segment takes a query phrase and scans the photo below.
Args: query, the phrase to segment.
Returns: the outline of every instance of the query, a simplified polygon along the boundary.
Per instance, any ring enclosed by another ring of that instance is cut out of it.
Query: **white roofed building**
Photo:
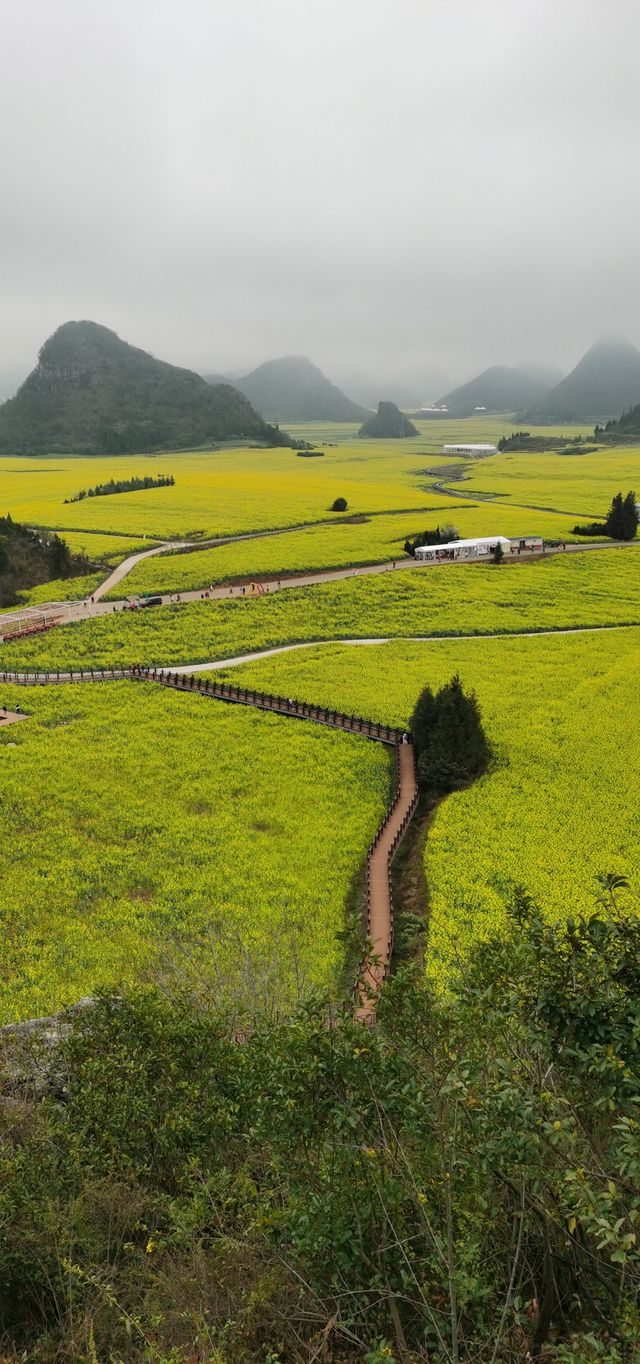
[[[427,561],[452,559],[456,560],[489,557],[499,542],[505,554],[511,553],[511,541],[506,537],[499,535],[485,537],[478,537],[467,539],[461,539],[443,544],[426,545],[416,548],[415,553],[416,560]]]
[[[443,454],[481,456],[497,452],[497,449],[495,445],[487,443],[457,443],[443,445]]]
[[[495,549],[496,545],[500,543],[504,556],[544,553],[544,541],[540,536],[532,535],[511,539],[500,534],[461,539],[445,543],[419,546],[414,551],[414,558],[420,562],[434,561],[471,560],[490,557]]]

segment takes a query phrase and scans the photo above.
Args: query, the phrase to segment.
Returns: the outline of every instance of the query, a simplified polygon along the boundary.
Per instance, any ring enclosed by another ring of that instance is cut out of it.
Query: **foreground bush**
[[[564,930],[549,928],[522,896],[512,907],[509,935],[481,947],[446,1001],[432,997],[410,968],[391,982],[373,1033],[345,1019],[328,1028],[325,1004],[311,1004],[287,1021],[265,1021],[241,1045],[228,1018],[183,999],[151,994],[101,1002],[78,1019],[60,1055],[47,1097],[34,1099],[28,1083],[6,1082],[2,1114],[2,1237],[0,1247],[0,1306],[7,1360],[227,1361],[281,1359],[480,1361],[504,1364],[527,1359],[632,1361],[638,1331],[640,1175],[640,920],[617,915],[615,879],[606,882],[607,909]]]

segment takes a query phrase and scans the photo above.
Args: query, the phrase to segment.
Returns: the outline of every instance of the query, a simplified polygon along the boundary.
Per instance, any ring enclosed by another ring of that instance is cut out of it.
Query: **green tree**
[[[635,537],[640,519],[638,513],[636,505],[636,493],[630,490],[624,498],[621,492],[615,493],[606,521],[606,533],[613,538],[622,541],[629,541]]]
[[[335,499],[332,505],[331,510],[337,512],[342,512],[346,511],[347,507],[347,501],[344,497],[340,496]]]
[[[410,727],[413,739],[417,757],[426,749],[430,740],[437,713],[436,700],[433,692],[429,686],[425,687],[417,701],[411,718]]]
[[[434,793],[443,793],[463,787],[484,771],[491,757],[491,750],[484,732],[479,705],[474,693],[465,694],[457,673],[430,702],[428,694],[422,694],[412,721],[412,730],[416,747],[418,776],[421,788]]]
[[[638,511],[638,505],[636,501],[636,495],[635,491],[631,490],[627,494],[624,500],[623,507],[625,526],[625,534],[624,538],[628,540],[635,538],[640,520],[640,515]]]
[[[497,541],[493,548],[492,552],[493,562],[498,565],[502,563],[504,559],[504,552],[503,547],[500,541]]]

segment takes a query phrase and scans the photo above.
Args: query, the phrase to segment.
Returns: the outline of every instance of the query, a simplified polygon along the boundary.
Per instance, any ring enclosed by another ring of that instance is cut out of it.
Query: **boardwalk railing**
[[[360,734],[364,737],[395,746],[402,740],[403,730],[324,707],[260,691],[253,688],[242,688],[227,682],[217,682],[200,674],[187,674],[137,666],[130,669],[128,675],[137,680],[156,682],[175,689],[203,694],[232,703],[248,705],[273,712],[288,715]]]
[[[29,686],[62,683],[88,682],[121,680],[129,678],[132,674],[130,668],[90,668],[71,671],[52,670],[44,672],[36,671],[32,672],[0,671],[0,683]]]

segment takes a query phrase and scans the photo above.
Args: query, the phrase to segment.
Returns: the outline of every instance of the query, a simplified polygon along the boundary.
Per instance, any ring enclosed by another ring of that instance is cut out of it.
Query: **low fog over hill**
[[[533,404],[528,415],[533,419],[560,421],[599,421],[620,415],[623,410],[640,401],[640,351],[627,341],[600,340],[590,348],[567,377]]]
[[[253,405],[266,419],[280,421],[326,420],[331,421],[360,421],[365,414],[364,409],[350,399],[335,385],[306,356],[289,356],[267,361],[249,374],[236,380],[236,385],[249,399]]]

